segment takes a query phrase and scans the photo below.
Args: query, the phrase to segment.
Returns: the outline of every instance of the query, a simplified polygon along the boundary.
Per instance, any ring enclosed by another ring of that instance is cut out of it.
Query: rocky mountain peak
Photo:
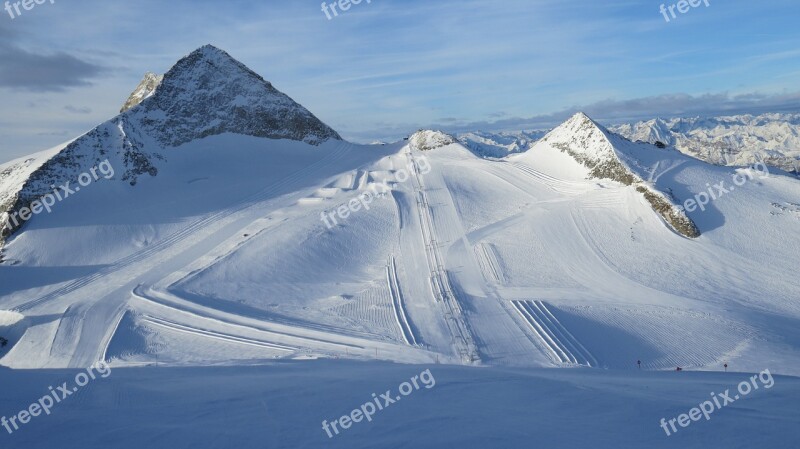
[[[209,136],[227,133],[274,139],[294,140],[316,145],[332,139],[341,140],[339,135],[302,106],[275,88],[270,83],[222,50],[207,44],[182,58],[163,77],[148,72],[123,106],[120,114],[74,140],[58,151],[37,162],[36,167],[20,164],[7,167],[0,174],[0,248],[4,238],[20,229],[25,222],[6,227],[10,215],[27,207],[52,191],[54,186],[73,181],[82,173],[107,160],[115,167],[117,175],[113,177],[135,186],[142,176],[158,176],[158,165],[166,163],[170,149]]]
[[[410,145],[414,150],[427,151],[453,144],[458,141],[452,136],[441,131],[433,130],[420,130],[412,135],[409,139]]]
[[[339,135],[302,106],[278,90],[273,85],[225,52],[211,45],[206,45],[194,51],[177,62],[165,75],[153,95],[142,101],[141,107],[128,111],[130,118],[142,123],[147,133],[154,137],[164,146],[177,146],[196,139],[228,132],[259,137],[296,140],[316,145],[330,139],[341,140]]]

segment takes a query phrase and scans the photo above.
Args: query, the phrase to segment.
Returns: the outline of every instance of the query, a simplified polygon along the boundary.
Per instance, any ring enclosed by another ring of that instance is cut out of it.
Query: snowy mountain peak
[[[165,79],[173,81],[189,81],[194,83],[186,88],[206,87],[226,81],[217,77],[208,76],[215,72],[222,72],[239,77],[243,76],[259,82],[269,84],[264,79],[226,52],[212,45],[205,45],[183,57],[165,74]]]
[[[574,122],[584,122],[588,121],[594,123],[594,121],[585,113],[581,111],[578,111],[569,119],[565,122],[567,123]]]
[[[104,161],[115,168],[115,178],[135,186],[142,176],[157,176],[161,165],[165,164],[171,149],[204,138],[227,133],[273,139],[287,139],[317,146],[328,140],[341,140],[340,136],[306,109],[278,90],[260,76],[220,49],[207,44],[179,60],[163,77],[148,73],[126,102],[122,113],[62,147],[40,155],[31,163],[0,166],[0,248],[4,238],[20,229],[27,219],[9,226],[9,219],[53,191],[54,187],[71,182]]]
[[[134,90],[126,101],[120,111],[122,113],[138,105],[145,99],[152,95],[163,79],[163,75],[158,75],[151,72],[146,72],[141,82]]]
[[[588,169],[585,176],[590,179],[609,179],[635,188],[659,215],[677,232],[686,237],[695,238],[700,236],[700,231],[692,220],[675,204],[675,200],[669,191],[661,191],[653,185],[645,181],[644,171],[639,160],[642,151],[670,151],[657,149],[656,146],[635,144],[610,132],[583,113],[577,113],[547,135],[528,152],[533,158],[538,154],[550,152],[554,149],[568,155],[580,165]]]
[[[202,55],[206,57],[215,58],[225,58],[229,59],[234,60],[228,53],[221,49],[211,44],[206,44],[193,51],[190,55],[198,54]]]
[[[154,94],[142,102],[140,108],[129,111],[132,117],[142,122],[163,146],[178,146],[196,139],[228,132],[267,138],[296,140],[316,145],[330,139],[341,140],[340,136],[306,109],[286,95],[274,88],[273,85],[225,52],[211,45],[205,45],[180,60],[166,73]]]
[[[566,130],[572,133],[590,133],[598,131],[605,132],[605,128],[590,118],[589,116],[582,112],[577,112],[558,127],[554,129],[554,131],[559,129]]]
[[[543,140],[567,153],[580,162],[585,164],[587,159],[607,159],[616,157],[609,138],[608,131],[580,111],[546,135]]]

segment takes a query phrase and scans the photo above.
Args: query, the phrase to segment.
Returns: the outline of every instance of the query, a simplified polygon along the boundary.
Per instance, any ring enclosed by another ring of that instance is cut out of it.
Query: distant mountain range
[[[702,118],[700,117],[663,119],[659,118],[641,122],[611,125],[608,129],[634,142],[639,141],[655,144],[659,142],[673,147],[686,154],[716,165],[731,166],[745,166],[760,162],[796,174],[800,173],[800,114],[769,113],[760,115],[742,115]],[[548,131],[535,131],[499,132],[495,133],[478,131],[458,134],[458,140],[479,156],[497,158],[526,151]]]
[[[743,115],[703,118],[698,117],[688,118],[655,119],[636,123],[611,126],[610,130],[631,140],[653,143],[660,141],[666,145],[673,146],[682,152],[713,164],[731,166],[746,166],[760,161],[788,172],[800,173],[800,114],[785,114],[773,113],[760,115]]]
[[[457,135],[458,140],[477,155],[484,157],[502,158],[510,154],[518,153],[526,151],[536,142],[547,134],[547,131],[533,131],[501,132],[495,133],[479,131],[473,131],[475,132],[461,133]]]

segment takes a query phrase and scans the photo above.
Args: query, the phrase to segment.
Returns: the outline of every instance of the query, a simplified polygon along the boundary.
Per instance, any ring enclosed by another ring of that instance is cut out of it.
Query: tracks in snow
[[[408,345],[417,346],[418,342],[414,334],[407,314],[405,310],[404,302],[397,275],[396,266],[394,257],[392,257],[387,268],[387,279],[395,317],[400,328],[403,338]]]
[[[448,274],[445,268],[444,259],[440,252],[440,244],[436,237],[431,207],[423,180],[420,176],[417,165],[409,151],[408,156],[411,170],[423,240],[425,246],[428,265],[431,271],[430,280],[432,291],[436,300],[442,304],[445,310],[445,323],[453,339],[453,344],[463,361],[470,362],[480,361],[476,344],[459,302],[453,291]]]
[[[566,181],[550,176],[538,171],[531,167],[522,163],[517,162],[511,164],[516,168],[520,170],[534,180],[546,186],[556,192],[568,195],[579,195],[591,190],[586,183]]]
[[[514,307],[548,351],[556,363],[591,366],[595,367],[599,365],[594,357],[558,320],[549,310],[546,304],[542,301],[522,301],[516,300],[511,302]]]
[[[203,322],[207,328],[215,326],[243,332],[255,332],[263,335],[270,340],[256,340],[263,343],[288,348],[333,347],[339,349],[347,347],[351,349],[364,349],[365,347],[358,344],[358,337],[331,334],[324,331],[308,328],[302,328],[224,312],[206,307],[183,299],[165,292],[155,292],[139,287],[133,291],[133,297],[148,306],[147,318],[151,319],[158,315],[180,316],[192,323]],[[171,318],[170,323],[190,329],[199,329],[195,324],[181,324]],[[235,338],[248,338],[231,335],[231,331],[224,333],[208,330],[214,333]],[[353,340],[352,344],[344,340]],[[139,306],[133,309],[139,310]]]
[[[247,210],[262,201],[272,198],[283,188],[296,183],[310,174],[315,173],[326,166],[331,161],[339,158],[347,152],[349,148],[347,144],[342,142],[331,152],[316,162],[295,172],[284,178],[271,184],[265,188],[246,197],[240,201],[238,205],[230,209],[225,209],[205,216],[143,250],[122,258],[110,265],[88,276],[76,279],[57,289],[40,297],[20,305],[13,310],[23,312],[82,288],[109,274],[117,272],[149,258],[163,251],[218,222],[240,212]]]
[[[391,360],[406,363],[427,363],[433,357],[419,347],[411,347],[397,342],[379,341],[372,338],[341,334],[336,334],[314,329],[267,321],[254,317],[239,315],[200,305],[165,292],[154,291],[140,287],[133,292],[135,303],[132,307],[148,324],[193,336],[211,338],[228,342],[261,347],[285,352],[288,357],[317,354],[333,358],[344,353],[354,357],[365,359],[374,359],[379,354],[391,354]]]
[[[504,284],[506,281],[505,275],[499,264],[496,250],[492,244],[481,242],[474,246],[474,251],[481,270],[487,280],[492,281],[496,284]]]
[[[230,342],[243,344],[288,352],[294,352],[298,350],[297,348],[249,338],[235,336],[189,326],[172,321],[148,315],[144,315],[143,320],[147,323],[172,330],[178,332]]]

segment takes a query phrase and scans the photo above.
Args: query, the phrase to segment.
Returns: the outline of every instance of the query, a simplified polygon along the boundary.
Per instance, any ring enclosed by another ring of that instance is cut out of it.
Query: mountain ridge
[[[662,142],[667,145],[673,146],[684,153],[716,165],[733,166],[746,166],[761,162],[790,173],[800,174],[800,114],[784,113],[767,113],[759,115],[748,114],[712,117],[693,117],[659,118],[643,121],[613,125],[609,130],[633,141],[642,141],[650,143]]]
[[[75,182],[78,177],[106,159],[119,175],[114,177],[135,186],[141,176],[158,176],[158,164],[166,162],[171,149],[192,141],[219,134],[232,133],[264,138],[294,140],[317,146],[328,140],[342,140],[339,134],[259,75],[223,51],[211,45],[205,45],[182,58],[162,77],[148,73],[123,107],[124,111],[67,144],[57,152],[37,161],[38,168],[28,174],[22,185],[12,186],[0,196],[0,243],[23,226],[25,222],[14,222],[8,219],[65,183]],[[14,170],[8,166],[0,178],[11,178]]]

